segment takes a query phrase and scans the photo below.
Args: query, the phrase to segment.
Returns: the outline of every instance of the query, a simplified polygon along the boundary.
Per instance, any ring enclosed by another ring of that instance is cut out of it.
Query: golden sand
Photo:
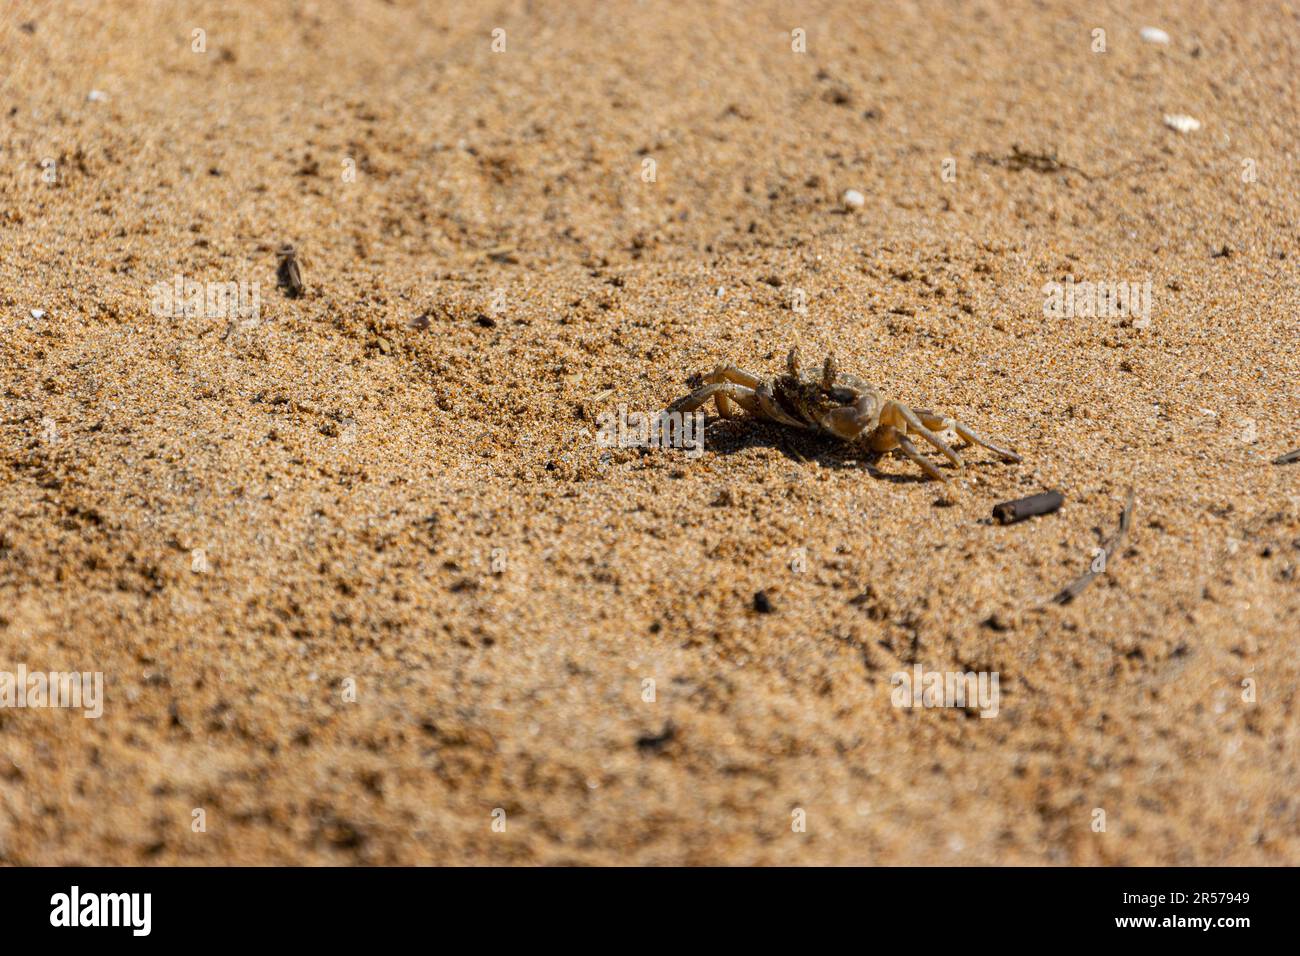
[[[312,2],[91,4],[18,0],[0,10],[0,668],[103,673],[104,716],[53,708],[0,708],[0,863],[1299,864],[1300,466],[1270,463],[1299,444],[1296,117],[1300,14],[1285,2],[1105,4],[1084,15],[1071,3],[522,3]],[[901,458],[864,459],[829,442],[710,415],[704,454],[596,446],[601,411],[661,409],[722,360],[774,376],[792,343],[811,361],[827,352],[898,400],[951,414],[1023,455],[1018,466],[971,449],[965,477],[946,491]],[[999,713],[893,706],[893,675],[922,671],[998,674]],[[1149,318],[1046,315],[1045,285],[1151,282]],[[257,284],[257,317],[156,314],[151,289],[186,282]],[[1070,605],[1050,603],[1113,532],[1131,486],[1133,527],[1102,575]],[[1062,511],[1004,527],[990,518],[994,504],[1047,489],[1063,492]],[[283,243],[298,251],[305,293],[294,299],[276,284]],[[1178,133],[1163,118],[1182,114],[1202,128]],[[1169,44],[1142,42],[1144,25],[1168,31]]]

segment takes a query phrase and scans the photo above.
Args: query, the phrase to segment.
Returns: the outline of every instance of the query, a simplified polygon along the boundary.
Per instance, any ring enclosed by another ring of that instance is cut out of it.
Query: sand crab
[[[980,437],[964,424],[926,409],[914,410],[900,402],[884,399],[876,388],[861,378],[838,371],[834,358],[828,355],[818,377],[802,378],[796,349],[791,349],[787,361],[787,372],[768,384],[755,375],[731,365],[723,365],[703,377],[704,385],[669,405],[667,412],[693,413],[712,398],[723,418],[736,418],[735,405],[757,418],[800,429],[817,431],[877,452],[897,450],[913,461],[933,480],[948,481],[945,475],[917,449],[908,436],[911,432],[923,438],[959,469],[965,468],[962,458],[938,433],[951,433],[961,437],[967,444],[985,447],[1007,462],[1021,462],[1020,455]]]

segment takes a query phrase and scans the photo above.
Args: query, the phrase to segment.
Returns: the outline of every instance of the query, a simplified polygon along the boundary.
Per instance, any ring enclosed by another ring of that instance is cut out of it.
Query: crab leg
[[[954,427],[958,434],[968,442],[982,446],[992,451],[1006,462],[1019,462],[1023,460],[1018,453],[982,438],[972,431],[969,427],[958,421],[954,421]]]
[[[733,365],[724,364],[719,366],[711,373],[704,377],[705,383],[715,383],[730,382],[744,387],[752,391],[758,389],[761,384],[760,378]],[[731,404],[727,392],[719,391],[716,395],[715,401],[720,415],[725,418],[735,418],[735,411]],[[747,408],[752,413],[757,414],[753,409]]]
[[[762,416],[763,412],[756,400],[754,390],[731,382],[715,382],[703,386],[675,401],[666,408],[665,412],[688,414],[694,412],[707,403],[710,398],[714,399],[720,414],[728,418],[733,417],[728,400],[733,401],[746,411],[752,414]]]
[[[974,433],[968,426],[952,418],[941,416],[930,410],[918,410],[914,413],[930,428],[939,431],[945,430],[950,427],[968,443],[984,447],[992,451],[1004,460],[1011,462],[1021,462],[1021,457],[1017,453],[987,440]]]
[[[761,382],[760,377],[730,364],[720,365],[711,373],[704,377],[706,382],[715,382],[728,381],[746,386],[751,389],[757,389]]]
[[[933,463],[920,453],[914,444],[901,431],[896,433],[896,437],[900,451],[919,466],[931,478],[940,481],[947,482],[948,480]]]
[[[887,415],[891,410],[905,423],[906,427],[917,433],[944,455],[951,462],[959,469],[964,468],[964,463],[960,456],[940,438],[926,427],[914,412],[908,406],[896,401],[886,402],[885,411]],[[895,427],[899,426],[900,422],[894,421]],[[899,429],[900,433],[904,431],[903,427]]]

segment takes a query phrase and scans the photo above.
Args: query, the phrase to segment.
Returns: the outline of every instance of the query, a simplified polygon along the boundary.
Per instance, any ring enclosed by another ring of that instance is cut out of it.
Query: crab
[[[1019,454],[978,436],[965,424],[927,409],[914,410],[901,402],[884,399],[877,388],[857,376],[839,372],[833,355],[826,358],[820,376],[802,377],[796,348],[787,357],[787,372],[769,384],[756,375],[726,363],[703,377],[703,385],[668,406],[667,413],[692,413],[713,399],[722,418],[737,418],[736,405],[755,418],[799,429],[820,432],[875,452],[900,451],[932,479],[947,482],[947,476],[918,450],[908,434],[919,435],[960,470],[965,469],[962,457],[942,438],[941,433],[956,434],[969,446],[980,445],[1007,462],[1021,462]]]

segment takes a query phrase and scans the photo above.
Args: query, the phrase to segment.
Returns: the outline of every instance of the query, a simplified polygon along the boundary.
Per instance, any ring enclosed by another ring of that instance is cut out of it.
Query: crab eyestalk
[[[837,372],[837,367],[833,355],[828,355],[824,364],[821,386],[824,390],[829,391],[833,387]]]

